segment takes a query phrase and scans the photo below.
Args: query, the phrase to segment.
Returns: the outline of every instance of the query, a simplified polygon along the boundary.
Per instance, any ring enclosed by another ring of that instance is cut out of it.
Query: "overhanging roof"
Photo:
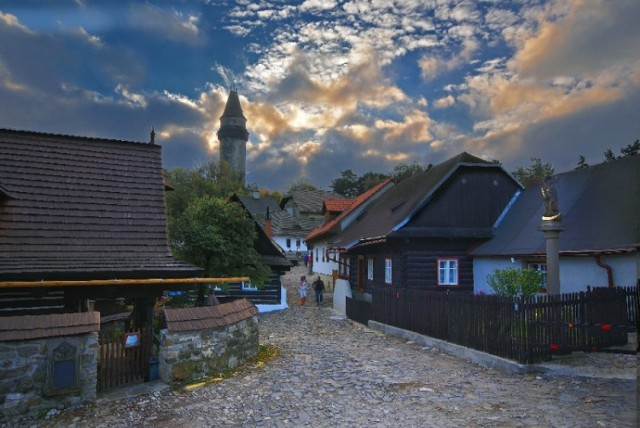
[[[562,222],[564,229],[559,236],[559,248],[562,253],[583,254],[628,251],[637,250],[640,246],[640,156],[631,156],[589,167],[574,170],[554,176]],[[544,207],[539,185],[533,185],[523,191],[511,207],[495,230],[495,237],[471,252],[472,256],[501,256],[542,255],[546,254],[544,235],[540,228]]]

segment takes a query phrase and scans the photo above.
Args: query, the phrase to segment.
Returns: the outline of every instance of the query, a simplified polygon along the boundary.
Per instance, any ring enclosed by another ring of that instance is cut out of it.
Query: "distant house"
[[[353,287],[368,294],[377,286],[473,291],[473,266],[468,251],[492,237],[492,227],[516,192],[522,189],[520,184],[497,163],[492,163],[466,153],[461,154],[402,181],[382,194],[379,198],[362,210],[348,227],[332,239],[332,245],[342,251],[341,276],[348,278]]]
[[[284,252],[271,237],[272,230],[271,209],[275,201],[275,208],[279,208],[274,198],[260,198],[256,195],[248,196],[234,194],[230,199],[230,203],[237,203],[241,205],[249,218],[253,218],[258,238],[255,245],[256,251],[260,254],[262,263],[270,268],[271,274],[267,282],[259,288],[253,284],[246,283],[236,284],[230,284],[226,290],[219,290],[215,293],[221,301],[245,298],[257,305],[278,305],[282,303],[282,275],[291,269],[291,262],[287,258]],[[264,215],[260,214],[264,209]]]
[[[341,199],[336,193],[320,190],[297,190],[286,196],[280,202],[280,211],[273,213],[273,238],[284,250],[290,259],[300,261],[305,253],[310,250],[305,240],[306,236],[314,229],[323,224],[325,218],[323,212],[323,200],[328,199]],[[313,253],[313,263],[322,260],[322,255],[316,248]]]
[[[640,276],[640,156],[632,156],[556,175],[554,179],[564,229],[559,235],[560,265],[560,288],[562,293],[585,291],[587,286],[602,287],[635,286]],[[529,187],[520,194],[496,228],[494,237],[472,251],[476,292],[493,292],[485,280],[495,269],[511,267],[538,269],[546,273],[546,255],[544,233],[539,229],[544,209],[539,185]]]
[[[391,179],[388,179],[371,188],[354,199],[342,200],[329,199],[324,201],[324,206],[326,222],[321,226],[315,229],[305,237],[308,245],[312,245],[323,257],[313,262],[313,272],[323,274],[332,275],[334,271],[339,271],[339,257],[340,249],[333,245],[333,238],[348,227],[368,205],[375,201],[394,185]]]

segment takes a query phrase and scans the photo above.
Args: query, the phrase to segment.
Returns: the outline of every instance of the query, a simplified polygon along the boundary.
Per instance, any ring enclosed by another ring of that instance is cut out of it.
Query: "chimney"
[[[269,207],[267,207],[266,216],[264,225],[264,229],[265,233],[270,240],[272,237],[272,220],[271,222]]]
[[[252,195],[253,199],[257,200],[260,199],[260,192],[258,191],[254,191]]]

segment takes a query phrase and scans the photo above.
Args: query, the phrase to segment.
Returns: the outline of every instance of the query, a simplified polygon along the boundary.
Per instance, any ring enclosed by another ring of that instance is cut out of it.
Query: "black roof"
[[[558,196],[558,203],[564,229],[559,236],[559,246],[561,253],[584,253],[582,254],[637,250],[640,246],[640,156],[631,156],[589,167],[574,170],[553,176]],[[544,207],[540,185],[534,185],[524,190],[512,206],[495,231],[495,237],[477,248],[471,254],[475,256],[493,256],[542,255],[546,253],[544,235],[540,228]]]
[[[202,271],[194,266],[174,260],[169,251],[165,210],[163,174],[160,147],[153,144],[0,129],[0,186],[5,197],[0,199],[0,280],[65,279],[94,279],[107,277],[138,278],[160,275],[165,278],[194,276]]]
[[[436,192],[460,166],[474,166],[502,168],[499,164],[487,161],[464,152],[448,160],[400,182],[386,192],[374,203],[369,206],[350,226],[333,240],[332,244],[337,247],[348,248],[360,242],[373,241],[394,236],[412,217],[426,205]],[[428,235],[432,237],[438,236],[455,237],[466,236],[475,237],[487,237],[485,231],[452,231],[447,228],[430,228]]]
[[[237,91],[231,90],[229,94],[222,117],[240,117],[244,118],[244,117]]]

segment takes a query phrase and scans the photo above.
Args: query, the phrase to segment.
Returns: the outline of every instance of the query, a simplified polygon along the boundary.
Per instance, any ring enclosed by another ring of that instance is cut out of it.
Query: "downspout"
[[[613,274],[611,266],[607,264],[602,263],[600,254],[598,254],[594,256],[594,257],[598,266],[606,270],[607,274],[608,288],[612,288],[614,287],[613,280]]]

